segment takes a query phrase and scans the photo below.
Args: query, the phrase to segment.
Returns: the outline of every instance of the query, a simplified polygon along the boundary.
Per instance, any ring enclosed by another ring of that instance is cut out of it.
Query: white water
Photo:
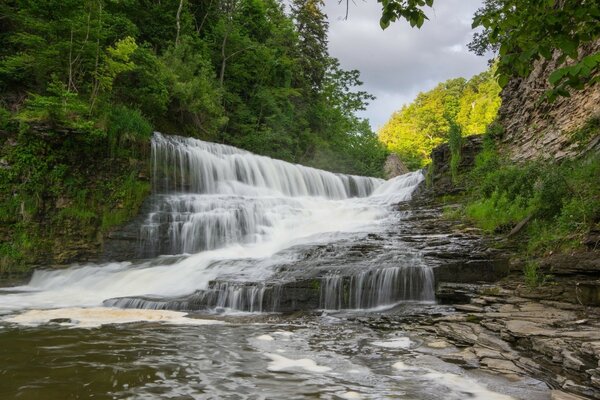
[[[421,172],[409,173],[386,182],[379,179],[336,174],[255,155],[232,147],[189,139],[156,134],[152,143],[152,155],[154,162],[155,209],[147,218],[140,231],[141,245],[148,255],[169,254],[184,254],[178,261],[162,258],[135,264],[129,262],[79,266],[59,271],[36,271],[28,285],[15,288],[0,297],[0,310],[31,308],[86,307],[100,306],[104,300],[116,297],[152,295],[157,296],[183,296],[207,288],[210,281],[225,276],[240,281],[254,281],[266,279],[273,273],[272,266],[282,256],[293,262],[293,255],[277,255],[279,251],[296,245],[328,241],[345,232],[368,232],[386,219],[392,204],[409,199],[412,192],[423,179]],[[377,306],[377,299],[359,300],[354,305]],[[357,282],[358,288],[371,283],[368,279]],[[254,260],[259,262],[224,262],[228,260]],[[397,271],[390,274],[396,279]]]

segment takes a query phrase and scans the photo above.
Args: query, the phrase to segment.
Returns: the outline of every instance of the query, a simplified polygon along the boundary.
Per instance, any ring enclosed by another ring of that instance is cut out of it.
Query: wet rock
[[[454,262],[443,265],[434,270],[437,282],[473,283],[478,282],[495,282],[507,276],[509,272],[509,267],[508,258],[498,255],[498,258],[485,260],[469,260],[462,262]]]
[[[478,334],[481,328],[477,325],[472,323],[441,323],[436,326],[436,330],[440,336],[448,338],[459,344],[475,344],[478,338]]]
[[[479,364],[477,356],[469,349],[466,349],[461,352],[441,355],[440,358],[444,361],[462,366],[464,368],[471,369],[478,368]]]
[[[576,285],[576,293],[578,302],[583,305],[590,306],[600,306],[600,279],[595,281],[591,281],[579,282]]]
[[[55,319],[50,319],[49,322],[52,323],[60,324],[67,323],[72,323],[73,321],[69,318],[53,318]]]
[[[435,349],[442,349],[446,348],[450,346],[448,342],[441,340],[436,341],[430,342],[426,344],[428,348],[429,347]]]
[[[558,390],[552,390],[551,393],[551,400],[586,400],[583,397],[568,393]]]
[[[455,305],[454,308],[459,311],[466,312],[481,313],[485,311],[483,307],[478,306],[469,304],[470,305]]]
[[[511,335],[515,337],[543,336],[550,337],[554,337],[558,336],[557,330],[548,329],[541,326],[533,322],[524,320],[510,320],[505,323],[506,331]]]
[[[540,263],[540,268],[544,271],[548,271],[555,275],[583,275],[600,276],[600,259],[598,251],[588,251],[569,254],[556,254],[543,259]]]
[[[567,368],[574,370],[579,371],[585,370],[585,363],[581,360],[575,356],[573,352],[567,350],[563,350],[562,352],[563,358],[563,365]]]
[[[525,371],[515,365],[512,361],[494,358],[486,358],[481,359],[480,364],[491,370],[505,374],[516,374],[521,375],[525,374]]]
[[[400,159],[397,154],[393,153],[388,156],[384,164],[384,172],[386,179],[390,179],[395,177],[401,175],[405,174],[409,172],[408,168],[405,165]]]
[[[504,352],[508,352],[512,351],[512,350],[509,344],[497,337],[493,335],[489,334],[485,332],[481,332],[478,336],[478,343],[483,346],[500,351]]]

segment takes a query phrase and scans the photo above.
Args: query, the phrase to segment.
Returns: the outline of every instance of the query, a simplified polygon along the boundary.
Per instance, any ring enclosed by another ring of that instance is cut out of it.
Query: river
[[[407,201],[424,178],[419,171],[388,180],[336,174],[260,156],[228,146],[156,133],[152,139],[153,193],[148,202],[149,210],[138,227],[138,237],[130,260],[72,266],[64,270],[37,270],[28,284],[0,290],[0,397],[5,398],[38,399],[97,398],[255,399],[306,398],[341,399],[363,398],[442,399],[476,399],[545,398],[546,391],[536,380],[510,384],[505,379],[445,363],[427,351],[427,346],[408,332],[375,328],[367,322],[375,316],[398,317],[415,311],[445,314],[445,307],[435,304],[433,267],[422,250],[398,239],[398,233],[406,223],[407,213],[394,208],[397,203]]]

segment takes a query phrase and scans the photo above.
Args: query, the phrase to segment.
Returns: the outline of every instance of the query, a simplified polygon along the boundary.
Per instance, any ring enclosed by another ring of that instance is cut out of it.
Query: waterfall
[[[353,276],[332,275],[324,278],[321,286],[320,309],[368,309],[380,306],[392,305],[404,301],[431,301],[435,300],[434,287],[434,277],[432,268],[424,266],[410,266],[406,267],[390,267],[365,271]]]
[[[368,241],[371,233],[383,229],[398,230],[391,222],[402,223],[392,205],[408,200],[423,178],[422,172],[414,172],[388,180],[333,173],[256,155],[233,147],[194,139],[155,133],[152,140],[153,188],[149,211],[139,229],[139,248],[144,260],[120,263],[90,264],[62,270],[36,271],[29,284],[15,289],[14,293],[3,294],[0,310],[39,307],[104,306],[136,308],[190,310],[227,309],[257,312],[304,309],[350,309],[371,308],[403,301],[433,300],[433,274],[414,250],[407,249],[414,258],[383,257],[372,259],[367,256],[344,254],[345,247],[336,245],[337,241],[356,242]],[[327,248],[337,256],[330,259],[318,256],[320,248]],[[355,256],[353,267],[349,269],[346,260]],[[383,245],[380,255],[390,253]]]
[[[381,179],[332,173],[253,154],[230,146],[206,142],[197,139],[163,135],[155,132],[152,141],[153,181],[156,192],[154,210],[148,216],[140,231],[141,254],[148,257],[164,254],[194,253],[200,251],[214,249],[237,243],[250,243],[260,241],[284,214],[301,214],[305,211],[301,202],[296,198],[309,197],[319,197],[336,200],[367,196],[384,183]]]
[[[152,155],[155,189],[167,192],[179,192],[213,194],[239,195],[276,194],[287,196],[319,196],[331,199],[344,199],[352,197],[365,197],[384,182],[380,179],[332,173],[263,156],[258,156],[235,147],[176,136],[165,136],[156,132],[152,139]]]

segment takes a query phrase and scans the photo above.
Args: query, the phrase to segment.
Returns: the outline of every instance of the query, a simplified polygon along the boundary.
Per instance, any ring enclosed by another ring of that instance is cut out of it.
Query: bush
[[[151,136],[153,131],[152,126],[144,116],[137,110],[131,109],[125,106],[120,105],[109,108],[107,118],[107,125],[106,129],[110,144],[111,154],[115,155],[120,148],[130,148],[141,142],[146,142]]]
[[[460,164],[461,158],[462,134],[460,126],[454,122],[450,120],[449,125],[450,125],[448,141],[449,147],[451,153],[450,166],[451,173],[453,182],[456,183],[458,178],[458,169]]]
[[[24,109],[18,115],[18,119],[24,122],[33,122],[35,121],[47,123],[54,126],[64,126],[85,131],[94,129],[94,121],[90,118],[89,111],[87,104],[79,98],[78,94],[68,90],[64,84],[53,77],[52,81],[48,85],[45,95],[33,94],[26,100]]]
[[[476,159],[476,163],[467,180],[469,187],[468,199],[464,209],[465,215],[483,229],[490,232],[508,232],[521,221],[529,217],[530,221],[520,233],[525,238],[519,242],[523,250],[533,255],[550,251],[570,249],[580,246],[582,237],[600,222],[600,159],[596,153],[584,158],[560,163],[544,162],[531,162],[519,165],[512,165],[508,160],[503,160],[493,146],[493,142],[488,134],[483,150]]]

